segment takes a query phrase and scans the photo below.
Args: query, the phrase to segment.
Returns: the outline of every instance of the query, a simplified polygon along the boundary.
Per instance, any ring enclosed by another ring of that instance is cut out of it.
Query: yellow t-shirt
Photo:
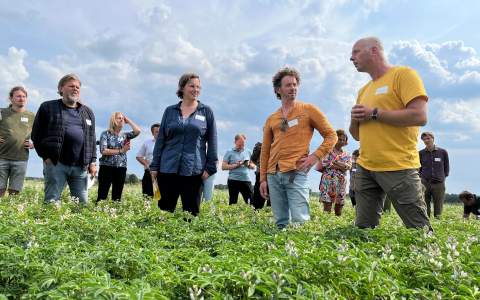
[[[366,169],[373,171],[393,171],[418,168],[420,167],[419,157],[417,149],[417,145],[419,130],[419,126],[405,127],[395,126],[372,120],[360,123],[359,129],[360,147],[360,154],[357,163]],[[358,93],[357,104],[363,104],[369,107],[376,107],[383,110],[397,110],[405,108],[410,101],[418,97],[423,97],[428,100],[425,89],[421,80],[417,73],[413,69],[406,67],[392,67],[381,77],[376,80],[372,80],[365,85]]]

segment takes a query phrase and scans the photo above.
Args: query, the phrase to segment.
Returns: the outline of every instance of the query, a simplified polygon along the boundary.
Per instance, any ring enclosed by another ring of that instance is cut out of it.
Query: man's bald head
[[[379,51],[383,52],[384,50],[382,42],[376,37],[366,37],[357,41],[356,43],[360,43],[363,46],[365,46],[369,48],[376,47]]]
[[[373,37],[364,37],[366,38],[359,39],[354,45],[352,49],[352,55],[350,59],[352,61],[359,72],[365,72],[369,73],[376,68],[374,66],[380,66],[388,64],[385,58],[384,53],[384,49],[382,43],[379,38]]]

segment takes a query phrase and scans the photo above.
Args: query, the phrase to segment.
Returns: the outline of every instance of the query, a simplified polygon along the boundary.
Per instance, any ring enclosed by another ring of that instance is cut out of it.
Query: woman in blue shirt
[[[198,75],[193,73],[188,73],[181,76],[178,85],[177,96],[182,100],[178,103],[167,107],[163,115],[153,154],[153,159],[150,167],[152,178],[156,178],[159,185],[161,198],[158,204],[161,210],[174,212],[179,195],[181,198],[183,210],[197,216],[200,209],[200,193],[203,181],[217,172],[217,139],[216,126],[213,112],[210,107],[202,103],[198,99],[201,89],[200,79]]]
[[[140,127],[120,112],[114,112],[110,119],[109,128],[100,135],[100,152],[102,156],[99,160],[100,167],[98,177],[98,191],[97,202],[107,198],[110,187],[112,185],[112,200],[116,201],[120,201],[124,186],[127,168],[127,157],[126,152],[130,150],[130,140],[136,137],[140,134]],[[129,124],[133,129],[129,132],[122,132],[122,129],[125,124]]]

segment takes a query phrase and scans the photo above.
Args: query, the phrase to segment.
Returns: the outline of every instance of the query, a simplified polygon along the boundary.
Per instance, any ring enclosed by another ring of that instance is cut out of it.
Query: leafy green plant
[[[5,197],[0,202],[0,299],[34,298],[130,299],[377,299],[480,299],[480,221],[461,219],[462,209],[459,205],[447,205],[441,220],[431,220],[436,233],[406,229],[393,211],[382,217],[381,226],[375,229],[359,230],[353,226],[354,211],[347,206],[342,218],[323,213],[317,199],[311,198],[312,220],[302,226],[292,226],[280,231],[275,228],[270,207],[257,212],[244,203],[228,207],[227,191],[216,191],[213,201],[203,203],[200,216],[186,223],[187,215],[179,208],[175,214],[162,212],[141,195],[139,186],[127,185],[121,204],[103,201],[96,207],[91,200],[87,206],[81,206],[64,194],[60,206],[42,204],[42,183],[29,181],[24,192],[16,197]]]

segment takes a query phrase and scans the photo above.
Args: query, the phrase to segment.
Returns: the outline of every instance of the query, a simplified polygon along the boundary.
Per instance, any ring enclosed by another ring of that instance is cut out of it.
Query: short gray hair
[[[71,73],[62,77],[58,83],[58,94],[62,96],[63,96],[61,90],[66,83],[73,80],[78,81],[80,85],[82,84],[79,78],[76,74]]]

